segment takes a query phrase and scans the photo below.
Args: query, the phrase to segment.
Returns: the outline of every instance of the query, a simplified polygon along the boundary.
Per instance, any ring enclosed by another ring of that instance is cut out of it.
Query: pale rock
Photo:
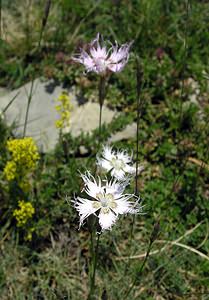
[[[54,149],[59,137],[59,131],[55,126],[55,121],[59,119],[59,115],[55,108],[57,104],[56,98],[65,90],[69,94],[71,103],[73,107],[71,114],[71,126],[64,131],[71,132],[72,136],[75,137],[82,133],[90,133],[98,127],[99,121],[99,107],[98,103],[88,102],[82,105],[79,105],[79,101],[76,97],[75,89],[66,90],[60,85],[55,84],[53,81],[44,81],[37,78],[34,82],[31,103],[29,109],[28,121],[27,125],[26,136],[32,136],[37,143],[41,151],[46,152]],[[7,124],[11,125],[15,123],[15,127],[14,134],[18,137],[23,136],[23,132],[28,98],[31,88],[31,81],[18,89],[11,91],[0,90],[0,111],[3,111],[10,101],[16,96],[16,98],[6,111],[5,116]],[[103,108],[102,123],[110,123],[115,115],[116,113],[105,106]]]
[[[109,142],[115,142],[123,140],[127,140],[136,138],[137,126],[137,124],[135,123],[131,123],[133,124],[128,124],[123,130],[118,132],[114,134],[109,138]]]

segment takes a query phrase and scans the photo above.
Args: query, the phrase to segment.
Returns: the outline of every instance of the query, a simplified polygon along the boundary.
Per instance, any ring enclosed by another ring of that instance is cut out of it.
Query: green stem
[[[42,21],[42,26],[38,43],[37,52],[39,52],[41,44],[41,42],[44,30],[47,23],[47,21],[50,9],[51,4],[51,0],[48,0],[46,3],[44,17]],[[28,98],[27,106],[26,111],[25,121],[24,124],[23,137],[25,137],[26,133],[27,122],[28,122],[29,109],[32,98],[33,88],[35,79],[33,73],[33,76],[31,84],[30,92]],[[29,26],[26,27],[29,28]]]
[[[32,98],[33,88],[35,79],[34,78],[34,74],[33,76],[30,89],[30,93],[29,93],[27,105],[25,119],[23,133],[23,137],[25,137],[26,133],[27,123],[28,121],[29,109]]]
[[[2,37],[2,0],[0,0],[0,40]]]
[[[143,271],[145,265],[149,256],[149,252],[150,253],[153,242],[151,239],[150,240],[147,252],[143,262],[140,268],[135,277],[135,278],[130,287],[126,293],[124,297],[124,300],[130,299],[128,297],[131,292],[136,284],[138,280],[140,282],[141,279],[139,279]]]
[[[92,284],[93,288],[95,285],[95,277],[97,264],[98,256],[98,250],[99,246],[100,234],[97,235],[97,240],[94,259],[93,269]]]
[[[132,290],[136,284],[136,283],[140,283],[141,279],[141,275],[145,266],[151,250],[152,246],[152,245],[157,238],[160,230],[160,221],[158,220],[154,225],[152,232],[150,236],[150,238],[147,252],[142,264],[139,270],[135,276],[134,280],[125,295],[124,300],[127,299]]]
[[[187,48],[188,50],[188,29],[189,11],[189,0],[185,0],[186,16],[186,18],[184,26],[184,45],[183,43],[184,49],[182,63],[183,67],[182,72],[182,79],[183,77],[182,83],[180,95],[180,124],[182,123],[183,113],[183,101],[184,85],[184,79],[186,67],[186,61],[188,53]]]
[[[136,92],[137,112],[137,121],[136,140],[136,163],[135,182],[135,195],[139,197],[138,184],[138,175],[139,157],[139,125],[142,113],[142,110],[143,102],[141,98],[142,83],[143,75],[142,69],[140,65],[140,61],[138,56],[136,55],[135,54],[136,64]],[[134,235],[135,219],[135,215],[133,215],[132,220],[129,238],[130,240],[130,246],[132,245],[133,235]],[[130,252],[128,261],[125,266],[124,273],[125,275],[130,265],[130,262],[131,252]]]
[[[37,46],[38,50],[40,48],[43,35],[44,30],[46,26],[50,10],[51,4],[51,0],[47,0],[49,1],[46,1],[44,12],[43,18],[42,21],[42,25],[41,29],[38,43],[38,48]]]
[[[136,57],[136,82],[137,100],[137,121],[136,140],[136,163],[135,182],[135,195],[138,196],[139,196],[138,185],[138,175],[139,157],[139,126],[141,115],[142,106],[141,95],[142,82],[143,74],[140,65],[139,57],[137,55]],[[131,233],[130,235],[132,241],[132,239],[134,230],[135,220],[135,215],[133,215],[133,218],[131,226]]]
[[[99,92],[99,104],[100,108],[99,117],[99,146],[100,146],[102,139],[102,110],[105,97],[106,93],[105,85],[106,81],[106,80],[104,76],[100,76],[99,84],[98,88]]]
[[[11,105],[17,97],[18,96],[20,92],[17,92],[17,93],[10,101],[3,110],[2,112],[3,114],[6,113],[7,110]]]
[[[99,141],[100,143],[102,139],[101,136],[102,121],[102,111],[103,105],[101,102],[100,104],[99,119]]]
[[[183,116],[183,96],[185,88],[184,83],[184,79],[186,67],[186,61],[188,53],[187,48],[188,50],[188,29],[189,11],[189,0],[185,0],[186,15],[186,19],[184,27],[184,50],[182,62],[183,67],[182,72],[182,79],[183,77],[182,84],[180,94],[180,110],[179,123],[181,127]],[[173,186],[171,192],[172,194],[175,189],[178,183],[178,182],[182,175],[186,167],[188,161],[185,158],[181,172],[176,177],[174,181]],[[170,197],[170,194],[169,195]]]
[[[98,257],[98,250],[99,246],[100,234],[97,235],[97,239],[95,251],[94,253],[93,248],[93,233],[91,233],[91,241],[92,257],[92,272],[91,276],[90,289],[89,294],[87,299],[89,300],[93,299],[94,295],[95,283],[95,278],[97,265]]]

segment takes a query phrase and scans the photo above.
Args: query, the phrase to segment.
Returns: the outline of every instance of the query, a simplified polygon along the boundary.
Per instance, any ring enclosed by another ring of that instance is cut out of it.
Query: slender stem
[[[89,249],[91,261],[89,264],[89,278],[90,288],[91,286],[92,277],[93,271],[93,263],[92,263],[94,260],[94,235],[92,229],[90,232],[90,245]]]
[[[140,276],[143,270],[149,256],[149,254],[151,250],[152,244],[153,242],[150,240],[147,252],[142,264],[140,268],[135,277],[134,282],[133,280],[132,284],[128,290],[125,295],[124,300],[128,299],[128,297],[135,285],[136,285],[137,281],[140,281],[141,276],[140,278]]]
[[[139,127],[140,119],[142,114],[142,110],[143,102],[141,99],[142,82],[143,76],[142,70],[140,66],[140,63],[139,58],[136,54],[135,59],[136,57],[136,91],[137,111],[137,121],[136,140],[136,162],[135,181],[135,195],[138,196],[139,196],[138,185],[138,175],[139,157]],[[135,219],[135,215],[133,215],[132,220],[129,238],[130,238],[130,245],[132,245],[132,242],[134,233]],[[125,266],[124,273],[125,274],[126,274],[128,267],[129,269],[130,263],[131,252],[130,252],[128,261]]]
[[[137,283],[139,283],[141,279],[141,275],[145,266],[151,250],[152,246],[152,245],[156,239],[159,233],[160,229],[160,223],[161,222],[157,221],[154,226],[150,237],[148,248],[146,255],[141,266],[139,270],[135,276],[135,277],[130,287],[126,293],[124,299],[124,300],[129,299],[128,297],[132,290],[136,284]]]
[[[139,156],[139,125],[141,114],[141,107],[142,101],[140,101],[141,90],[142,74],[139,63],[139,59],[140,58],[136,57],[136,74],[137,84],[136,88],[137,92],[137,123],[136,142],[136,164],[135,183],[135,195],[139,196],[138,195],[138,174]]]
[[[102,111],[103,105],[101,102],[99,108],[100,108],[99,117],[99,139],[101,143],[101,136],[102,122]]]
[[[100,234],[97,235],[97,240],[94,259],[93,272],[92,281],[92,285],[94,288],[95,284],[95,277],[97,264],[98,256],[98,250],[99,246]]]
[[[18,96],[20,92],[17,92],[17,93],[10,101],[3,110],[2,112],[3,114],[6,113],[7,110],[11,105],[17,97]]]
[[[141,115],[142,106],[142,102],[140,98],[141,94],[142,82],[143,75],[142,70],[140,66],[139,58],[140,57],[136,56],[136,82],[137,100],[137,121],[136,140],[136,164],[135,183],[135,195],[137,196],[139,195],[138,186],[138,175],[139,157],[139,126]],[[135,220],[135,215],[133,215],[133,218],[131,228],[131,240],[133,236],[133,235]]]
[[[102,110],[105,97],[106,91],[105,87],[106,81],[105,77],[104,76],[100,76],[99,84],[98,88],[99,94],[99,104],[100,108],[99,117],[99,146],[100,146],[102,139]]]
[[[42,26],[38,43],[37,52],[39,51],[41,44],[41,42],[43,34],[47,21],[50,9],[51,4],[51,0],[48,0],[46,3],[44,17],[42,21]],[[28,98],[27,106],[26,111],[25,121],[24,124],[23,137],[25,137],[26,133],[27,122],[28,122],[29,109],[32,98],[33,89],[34,85],[35,78],[34,77],[34,73],[33,75],[31,85],[30,92]],[[27,27],[28,29],[28,26]]]
[[[0,40],[2,37],[2,0],[0,0]]]
[[[98,234],[97,237],[95,252],[92,251],[93,256],[92,257],[92,271],[91,278],[90,289],[88,297],[88,300],[89,300],[93,299],[95,286],[95,278],[97,265],[98,255],[99,242],[100,238],[100,234]],[[93,235],[91,232],[91,244],[93,247]]]
[[[35,79],[34,78],[34,74],[32,80],[31,84],[30,91],[28,98],[27,106],[26,110],[26,114],[25,119],[23,133],[23,137],[25,137],[26,133],[27,122],[28,122],[29,109],[32,98],[33,88]]]
[[[185,87],[184,84],[184,79],[186,67],[186,61],[188,54],[188,29],[189,11],[189,6],[190,8],[189,0],[185,0],[186,16],[186,18],[184,26],[184,50],[182,62],[183,66],[182,75],[183,80],[182,82],[180,94],[180,114],[179,121],[181,127],[183,116],[183,96]],[[187,164],[187,159],[185,159],[184,162],[182,169],[179,175],[175,178],[171,192],[172,194],[175,189],[178,183],[178,182],[182,175],[184,171]]]
[[[184,49],[182,62],[183,66],[182,73],[182,77],[183,79],[181,87],[180,98],[181,102],[180,103],[180,124],[182,123],[183,113],[183,102],[184,84],[184,79],[186,67],[186,61],[188,53],[187,48],[188,50],[188,29],[189,11],[189,0],[185,0],[186,16],[186,18],[184,26],[184,40],[183,45]]]
[[[45,6],[44,13],[42,21],[42,25],[41,29],[38,43],[38,48],[37,46],[38,50],[40,48],[43,35],[44,30],[47,23],[48,18],[50,10],[51,4],[51,0],[47,0]]]

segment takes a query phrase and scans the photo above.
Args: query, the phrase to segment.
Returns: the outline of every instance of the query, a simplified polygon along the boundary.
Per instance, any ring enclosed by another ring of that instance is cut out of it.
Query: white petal
[[[94,61],[93,60],[90,56],[86,51],[82,49],[79,57],[78,58],[74,57],[73,56],[73,60],[80,63],[84,65],[87,71],[94,71],[95,67]]]
[[[116,214],[125,214],[129,213],[133,214],[138,212],[138,210],[135,206],[135,203],[131,201],[127,201],[134,195],[127,195],[125,198],[116,200],[115,203],[118,205],[114,208],[113,209]]]
[[[132,160],[132,156],[131,156],[125,151],[118,151],[117,154],[117,158],[120,159],[125,163],[130,163]]]
[[[102,209],[99,214],[99,223],[102,229],[102,230],[111,229],[112,225],[116,222],[117,218],[117,215],[113,213],[114,212],[110,211],[110,209],[108,213],[104,213],[103,214]]]
[[[119,182],[115,179],[113,180],[109,182],[108,181],[105,187],[106,194],[112,194],[116,200],[117,199],[120,198],[126,187],[129,183],[129,180],[126,180],[122,182]]]
[[[95,70],[95,66],[94,62],[90,57],[86,57],[85,59],[84,57],[83,63],[84,65],[88,72],[89,71],[94,71]]]
[[[100,208],[99,203],[98,201],[93,201],[79,197],[77,197],[74,202],[74,205],[79,214],[80,218],[80,223],[79,227],[83,224],[84,220],[92,214],[93,214]],[[98,204],[94,206],[94,203]]]
[[[136,168],[128,165],[127,163],[124,168],[123,168],[125,172],[131,174],[135,174],[136,172]]]
[[[84,189],[87,194],[92,197],[96,199],[97,199],[97,194],[102,193],[103,191],[103,189],[101,185],[101,181],[99,177],[98,178],[98,184],[96,181],[94,177],[88,172],[84,174],[81,174],[81,176],[83,180],[85,185],[85,189]]]
[[[120,180],[123,180],[125,177],[125,173],[122,169],[118,170],[114,169],[111,171],[111,175],[116,178]]]
[[[129,49],[129,46],[126,44],[122,45],[118,50],[118,46],[117,45],[112,47],[113,51],[109,58],[109,61],[115,64],[122,62],[126,62],[125,63],[128,61],[129,51],[128,53]]]
[[[138,168],[138,174],[140,174],[145,168],[145,166],[143,165],[139,165]]]
[[[115,153],[112,149],[112,148],[108,146],[104,146],[103,148],[102,155],[105,159],[110,161],[114,158],[116,158]]]
[[[91,53],[93,59],[97,60],[102,59],[102,60],[106,59],[107,55],[106,48],[104,47],[101,48],[100,45],[96,50],[94,47],[90,49],[90,53]]]
[[[79,57],[72,57],[72,60],[79,63],[83,64],[83,57],[82,59],[80,55]]]
[[[100,35],[98,32],[97,35],[95,39],[91,41],[90,45],[93,47],[95,44],[98,48],[99,43]]]
[[[125,66],[125,63],[118,63],[112,64],[114,63],[111,63],[107,65],[108,69],[113,72],[116,73],[117,72],[121,72]]]
[[[97,165],[98,165],[104,169],[108,171],[110,171],[112,168],[112,166],[108,160],[101,158],[97,158]]]
[[[112,50],[111,48],[112,52],[111,55],[109,56],[109,60],[108,58],[110,64],[114,64],[118,63],[120,59],[119,60],[118,51],[118,46],[116,45],[117,46],[112,46]]]

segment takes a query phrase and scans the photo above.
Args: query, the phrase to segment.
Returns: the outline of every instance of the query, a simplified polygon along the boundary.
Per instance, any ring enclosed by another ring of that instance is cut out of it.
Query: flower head
[[[59,120],[56,120],[55,125],[57,128],[62,129],[68,128],[70,125],[70,114],[72,109],[72,105],[71,104],[69,95],[65,92],[62,92],[60,96],[58,97],[57,102],[59,102],[59,104],[55,106],[56,111],[58,112],[60,116]]]
[[[82,49],[78,57],[74,57],[73,60],[82,64],[85,66],[87,72],[93,71],[98,74],[105,74],[109,71],[110,72],[118,72],[122,71],[128,60],[129,56],[129,52],[132,42],[121,45],[121,47],[118,46],[117,42],[108,49],[107,48],[103,41],[100,41],[100,34],[98,33],[96,38],[90,44],[89,50],[88,52]]]
[[[136,170],[136,168],[132,166],[132,156],[130,156],[127,152],[123,150],[121,151],[116,151],[112,150],[112,148],[108,146],[104,146],[103,149],[102,153],[102,157],[97,157],[97,165],[101,167],[107,171],[108,173],[110,170],[112,176],[120,180],[121,180],[125,179],[127,174],[135,174]]]
[[[84,189],[85,193],[92,199],[89,199],[78,197],[74,200],[73,200],[75,207],[79,213],[80,219],[80,226],[83,224],[84,220],[92,214],[97,216],[102,230],[111,229],[112,226],[116,221],[120,215],[129,213],[134,214],[138,213],[142,210],[138,203],[138,197],[136,201],[130,201],[130,199],[136,197],[132,194],[125,194],[124,190],[129,182],[127,181],[119,182],[115,179],[108,182],[106,179],[103,183],[98,176],[98,181],[88,172],[85,174],[81,175],[85,185]]]
[[[4,173],[8,181],[10,181],[16,178],[17,179],[21,179],[27,175],[29,173],[35,169],[37,161],[39,157],[38,149],[34,141],[31,137],[24,137],[26,138],[8,140],[7,143],[7,149],[10,151],[11,155],[11,160],[8,161],[4,169]]]
[[[31,219],[34,213],[35,213],[35,209],[34,208],[30,202],[26,202],[22,200],[20,201],[18,201],[18,203],[19,209],[15,209],[13,213],[13,215],[16,219],[17,221],[17,225],[18,227],[22,227],[27,223],[29,219]]]

